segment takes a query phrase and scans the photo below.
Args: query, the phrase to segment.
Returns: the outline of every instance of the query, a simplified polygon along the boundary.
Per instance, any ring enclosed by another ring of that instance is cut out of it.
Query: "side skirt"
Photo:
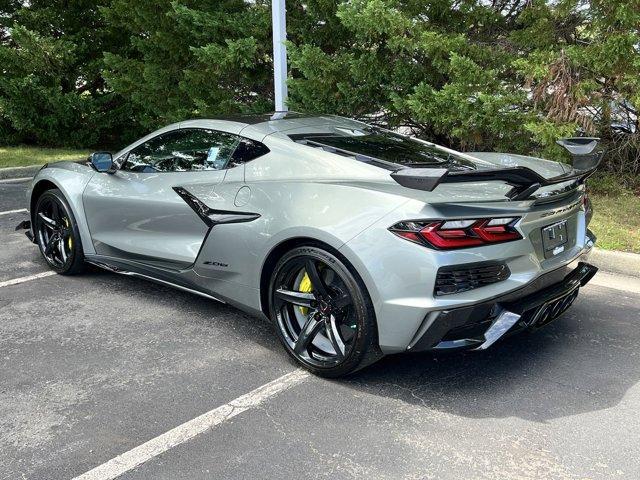
[[[208,292],[202,290],[184,277],[190,273],[190,270],[176,271],[169,271],[144,265],[144,266],[114,258],[94,255],[95,256],[86,256],[85,261],[88,263],[111,272],[152,281],[161,284],[165,285],[212,300],[225,304],[226,302],[212,295]]]

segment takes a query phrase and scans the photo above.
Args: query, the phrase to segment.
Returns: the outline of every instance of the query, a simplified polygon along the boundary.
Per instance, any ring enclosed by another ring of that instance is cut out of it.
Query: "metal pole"
[[[285,0],[272,0],[272,17],[273,39],[274,77],[275,109],[276,112],[287,112],[287,66],[286,37],[286,15]]]

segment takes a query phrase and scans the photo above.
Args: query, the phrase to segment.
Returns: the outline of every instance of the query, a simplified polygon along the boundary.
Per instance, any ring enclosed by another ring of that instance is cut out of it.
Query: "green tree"
[[[124,126],[132,125],[132,110],[119,96],[106,88],[101,72],[103,68],[103,50],[118,50],[121,44],[118,32],[104,22],[93,0],[33,0],[29,2],[7,1],[0,4],[0,134],[3,138],[2,143],[16,142],[52,145],[85,146],[115,142]]]
[[[558,137],[577,134],[601,135],[609,152],[606,166],[615,171],[640,174],[640,138],[638,116],[640,101],[640,0],[288,0],[287,9],[291,73],[289,106],[295,110],[349,115],[393,128],[402,128],[420,136],[461,149],[511,151],[563,158],[564,152],[554,144]],[[30,0],[0,0],[0,142],[79,145],[123,143],[143,131],[190,117],[206,117],[239,112],[264,112],[272,109],[271,0]]]
[[[105,52],[105,77],[110,88],[132,102],[140,112],[138,119],[146,129],[191,117],[202,117],[241,112],[264,112],[272,108],[272,95],[270,1],[246,2],[242,0],[214,0],[184,1],[156,0],[152,2],[142,2],[135,0],[113,0],[110,6],[102,9],[104,15],[130,43],[126,52]]]
[[[539,115],[527,127],[537,141],[547,146],[547,154],[552,155],[553,138],[571,131],[600,136],[608,149],[607,166],[614,171],[640,174],[640,136],[638,118],[640,103],[640,1],[636,0],[563,0],[557,3],[538,3],[522,12],[517,31],[512,32],[510,38],[519,51],[519,57],[512,63],[524,78],[523,84],[531,89],[533,105]]]
[[[606,165],[612,170],[640,173],[640,143],[638,129],[638,109],[640,98],[640,2],[636,0],[560,0],[556,2],[521,0],[352,0],[338,3],[321,0],[304,1],[304,22],[296,17],[291,37],[291,105],[299,110],[328,111],[370,120],[394,127],[407,127],[417,135],[463,149],[509,150],[524,153],[536,152],[552,158],[567,158],[554,140],[566,135],[585,134],[601,136],[609,152]]]
[[[292,38],[291,59],[294,77],[291,81],[291,103],[294,108],[319,111],[324,109],[397,127],[407,127],[416,134],[460,148],[471,149],[525,149],[529,146],[523,126],[532,114],[521,106],[526,103],[526,94],[513,79],[514,73],[511,62],[515,55],[506,45],[506,36],[524,5],[517,4],[510,13],[482,2],[467,0],[429,0],[425,1],[373,0],[354,0],[338,4],[319,0],[305,3],[320,7],[306,9],[309,15],[316,15],[315,23],[318,29],[330,29],[334,34],[309,36],[294,30]]]

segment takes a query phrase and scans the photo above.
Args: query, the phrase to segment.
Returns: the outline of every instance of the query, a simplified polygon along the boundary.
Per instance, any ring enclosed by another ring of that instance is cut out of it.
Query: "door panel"
[[[83,197],[85,212],[96,253],[173,269],[186,268],[194,262],[208,229],[206,225],[172,188],[180,186],[213,193],[215,186],[224,179],[226,170],[214,171],[157,173],[140,173],[119,171],[114,174],[95,174],[86,188]]]
[[[174,269],[185,269],[194,263],[209,229],[211,219],[201,217],[199,202],[204,200],[204,208],[211,204],[222,205],[224,211],[234,210],[233,203],[239,184],[232,193],[218,195],[215,187],[224,181],[244,183],[244,163],[269,151],[263,144],[236,135],[207,128],[178,128],[150,138],[129,151],[120,170],[113,174],[101,173],[94,175],[84,191],[83,198],[87,221],[96,253],[153,266]],[[195,196],[198,202],[185,202],[185,193]]]

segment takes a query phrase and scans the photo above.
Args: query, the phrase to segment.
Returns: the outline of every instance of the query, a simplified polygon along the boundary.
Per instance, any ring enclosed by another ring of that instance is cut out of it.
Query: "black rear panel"
[[[444,295],[463,292],[502,281],[508,278],[511,272],[506,264],[497,262],[484,262],[482,263],[453,266],[441,267],[438,271],[436,278],[434,293],[439,296]]]

